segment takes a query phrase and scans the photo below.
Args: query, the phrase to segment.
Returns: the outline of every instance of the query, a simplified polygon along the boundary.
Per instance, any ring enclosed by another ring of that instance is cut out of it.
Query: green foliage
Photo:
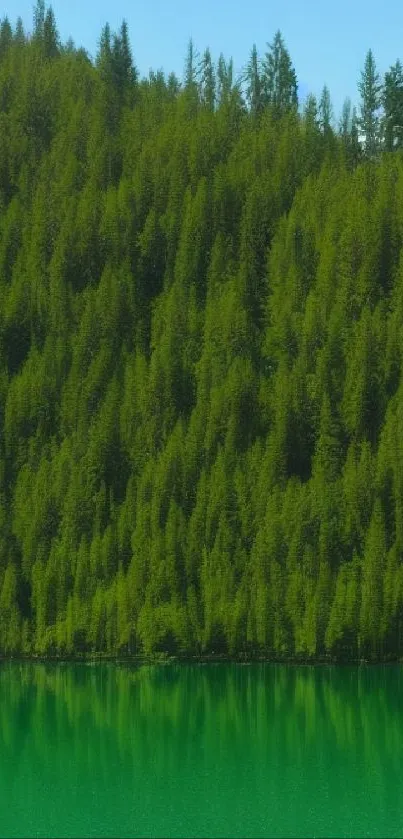
[[[275,117],[279,118],[289,110],[296,109],[298,104],[297,93],[297,83],[296,74],[281,33],[278,29],[265,57],[262,69],[264,100],[272,110]]]
[[[215,71],[213,66],[210,52],[208,47],[203,54],[202,65],[201,97],[204,105],[210,112],[215,110],[216,92]]]
[[[384,109],[383,124],[385,148],[386,151],[392,151],[397,148],[402,148],[403,140],[403,69],[400,61],[398,59],[395,64],[391,66],[389,71],[385,73],[382,94],[382,102]]]
[[[61,47],[53,11],[37,2],[32,39],[25,36],[20,18],[14,30],[6,18],[0,25],[0,653],[13,654],[245,653],[287,658],[402,656],[403,614],[403,422],[401,381],[403,328],[403,163],[399,154],[402,71],[398,61],[385,76],[381,119],[379,82],[371,52],[362,75],[360,120],[346,100],[337,133],[333,129],[330,93],[325,85],[318,103],[312,94],[298,111],[296,73],[279,31],[261,63],[254,46],[243,77],[233,80],[233,63],[221,55],[215,67],[208,48],[200,61],[190,40],[183,83],[160,70],[140,80],[133,59],[125,20],[116,34],[104,26],[95,63],[70,40]],[[359,124],[367,142],[361,154]]]
[[[359,125],[364,135],[365,141],[365,153],[368,158],[373,158],[376,154],[379,148],[380,137],[379,114],[379,110],[381,103],[381,91],[382,87],[371,48],[367,53],[365,61],[364,69],[361,73],[361,79],[358,85],[361,98]]]
[[[247,101],[249,105],[250,111],[254,118],[258,117],[262,110],[263,106],[263,86],[260,66],[256,46],[254,43],[246,70],[245,76],[248,83],[246,94]]]

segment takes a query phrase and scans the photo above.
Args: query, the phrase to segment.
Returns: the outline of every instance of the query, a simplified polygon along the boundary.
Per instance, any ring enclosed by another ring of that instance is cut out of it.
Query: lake
[[[290,837],[403,837],[403,679],[401,666],[296,666],[277,664],[176,664],[133,667],[115,664],[72,664],[0,662],[0,837]]]

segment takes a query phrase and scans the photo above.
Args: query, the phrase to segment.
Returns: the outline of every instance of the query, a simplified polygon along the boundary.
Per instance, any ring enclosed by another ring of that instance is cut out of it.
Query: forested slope
[[[262,64],[253,48],[242,85],[222,56],[215,68],[206,49],[198,75],[193,45],[189,45],[184,82],[159,72],[141,80],[133,62],[125,22],[117,36],[104,27],[96,62],[71,42],[60,44],[52,11],[37,3],[33,36],[3,20],[0,31],[0,650],[4,653],[238,653],[290,657],[403,655],[403,381],[403,160],[393,107],[401,107],[403,84],[398,64],[385,79],[382,122],[361,123],[366,144],[359,144],[356,116],[346,103],[338,131],[331,126],[328,90],[298,109],[295,73],[279,32]],[[367,80],[374,69],[370,53],[366,63]]]

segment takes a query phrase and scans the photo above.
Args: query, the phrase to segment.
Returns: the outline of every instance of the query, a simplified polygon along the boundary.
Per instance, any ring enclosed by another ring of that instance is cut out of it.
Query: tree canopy
[[[347,99],[336,129],[328,87],[299,103],[296,73],[280,31],[262,62],[254,46],[242,77],[234,80],[233,63],[221,54],[216,65],[207,47],[201,58],[190,40],[183,81],[160,70],[140,79],[125,20],[117,34],[104,25],[95,61],[71,41],[61,44],[53,12],[37,1],[32,38],[5,18],[0,26],[0,652],[32,654],[239,653],[286,658],[402,656],[403,592],[403,441],[402,340],[403,318],[403,159],[401,152],[402,71],[398,60],[380,82],[370,50],[360,83],[361,105],[358,114]]]

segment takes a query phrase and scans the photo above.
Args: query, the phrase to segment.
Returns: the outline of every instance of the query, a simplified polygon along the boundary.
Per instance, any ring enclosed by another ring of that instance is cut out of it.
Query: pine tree
[[[262,68],[264,102],[269,105],[276,119],[282,116],[288,111],[296,111],[298,106],[296,74],[280,30],[276,31],[272,44],[268,44],[270,50],[266,53]]]
[[[39,42],[43,42],[44,36],[45,14],[45,0],[37,0],[36,5],[34,9],[34,18],[33,22],[34,24],[33,36],[35,40]]]
[[[57,31],[55,17],[51,7],[47,10],[43,25],[43,46],[45,58],[52,59],[58,56],[60,51],[60,42],[59,35]]]
[[[105,82],[110,81],[112,72],[112,55],[111,32],[109,23],[106,23],[103,28],[100,36],[99,45],[96,57],[96,65],[99,70],[100,76]]]
[[[355,167],[362,157],[362,150],[361,145],[359,139],[359,132],[358,128],[359,124],[357,113],[355,108],[353,108],[351,126],[350,154],[351,167]]]
[[[316,98],[313,94],[309,94],[305,102],[303,114],[305,130],[305,174],[320,169],[320,124],[318,112],[318,106]]]
[[[320,475],[322,485],[330,481],[334,481],[339,474],[342,458],[342,435],[340,425],[337,416],[334,416],[328,394],[325,393],[322,400],[320,416],[319,431],[314,460],[314,471]]]
[[[381,87],[380,78],[376,68],[375,60],[371,48],[367,53],[365,61],[364,69],[361,73],[361,79],[358,86],[361,97],[360,113],[358,123],[361,130],[364,136],[365,144],[365,153],[367,158],[372,160],[379,150],[380,146],[380,124],[379,111],[381,104]]]
[[[120,51],[121,71],[122,79],[132,84],[137,82],[138,78],[138,71],[136,67],[133,63],[132,53],[129,38],[127,21],[123,19],[120,30]]]
[[[360,559],[354,554],[352,562],[341,564],[337,572],[332,601],[325,634],[325,646],[328,651],[345,656],[357,655],[358,620],[360,601]]]
[[[19,16],[17,19],[14,35],[14,43],[20,47],[21,47],[25,44],[26,40],[23,24],[22,18]]]
[[[215,73],[211,58],[210,50],[207,48],[203,54],[201,70],[201,81],[200,85],[201,89],[201,101],[210,112],[213,112],[215,108],[216,93],[215,86]]]
[[[377,500],[374,505],[366,541],[362,572],[362,595],[359,626],[361,650],[368,649],[373,657],[380,653],[382,645],[381,625],[382,607],[382,581],[386,560],[386,540],[384,514],[381,503]]]
[[[121,105],[125,102],[130,105],[134,104],[135,87],[138,80],[138,71],[133,62],[128,32],[128,26],[125,18],[122,22],[119,34],[113,36],[113,43],[111,49],[111,76],[116,93],[119,98]]]
[[[403,144],[403,69],[400,61],[398,59],[396,62],[385,75],[382,93],[382,101],[384,112],[384,116],[382,122],[384,145],[385,151],[392,151],[397,148],[402,148]]]
[[[351,129],[351,99],[348,97],[344,100],[342,108],[342,113],[339,122],[339,133],[342,138],[345,145],[347,145]]]
[[[246,93],[246,97],[251,115],[255,118],[259,116],[263,108],[263,88],[262,79],[256,46],[254,43],[251,53],[249,61],[247,66],[245,75],[247,83]]]
[[[342,115],[339,124],[339,136],[341,137],[346,161],[350,168],[355,168],[361,157],[361,146],[359,141],[358,120],[355,107],[351,110],[351,100],[347,97],[343,104]]]
[[[319,118],[321,129],[324,133],[330,128],[332,119],[332,108],[329,89],[326,84],[322,89],[321,96],[319,102]]]
[[[188,46],[185,64],[184,81],[184,91],[186,106],[188,110],[189,116],[194,117],[198,111],[199,99],[199,89],[200,67],[198,62],[199,56],[198,52],[194,46],[193,39],[190,38]]]
[[[171,72],[168,77],[167,82],[167,88],[169,97],[172,101],[176,101],[176,99],[180,90],[180,83],[175,73]]]
[[[319,122],[321,130],[324,136],[328,137],[331,132],[331,124],[333,115],[330,94],[328,87],[324,85],[319,103]]]
[[[6,653],[12,653],[18,650],[20,642],[20,628],[21,620],[18,608],[17,599],[17,578],[15,566],[9,563],[5,571],[0,592],[0,650]]]
[[[0,27],[0,61],[3,59],[13,42],[13,32],[8,18],[7,16],[2,19]]]
[[[226,91],[226,66],[224,57],[221,52],[217,64],[217,103],[219,108],[224,101],[228,99],[228,91]]]

